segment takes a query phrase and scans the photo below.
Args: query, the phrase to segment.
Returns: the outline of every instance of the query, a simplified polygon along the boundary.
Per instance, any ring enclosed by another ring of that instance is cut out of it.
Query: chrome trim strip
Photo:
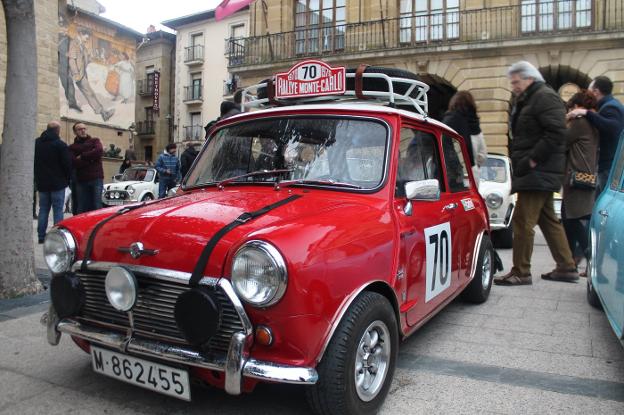
[[[471,271],[470,275],[469,280],[473,279],[476,273],[476,269],[478,260],[478,255],[484,234],[485,234],[485,230],[480,232],[476,239],[475,245],[472,258]]]
[[[160,280],[178,283],[188,284],[192,273],[138,265],[108,262],[96,262],[88,261],[88,270],[96,271],[107,272],[114,266],[121,266],[133,272],[148,274],[153,277]],[[203,277],[199,284],[205,285],[214,286],[218,284],[219,278],[211,277]],[[79,271],[82,264],[82,260],[78,260],[72,267],[73,272]]]
[[[124,335],[93,327],[88,327],[72,319],[63,319],[58,323],[57,330],[63,333],[115,349],[123,353],[127,353],[155,358],[166,361],[211,370],[226,372],[226,356],[214,356],[209,358],[194,350],[165,343],[133,338],[128,340]],[[250,358],[242,368],[242,376],[264,381],[308,385],[315,384],[318,380],[318,373],[314,368],[283,365],[270,362],[260,361]],[[241,338],[245,339],[241,332]],[[123,349],[127,344],[127,350]]]
[[[250,338],[253,334],[253,327],[251,322],[248,317],[240,300],[235,293],[230,281],[226,279],[220,279],[217,283],[218,286],[221,287],[232,303],[242,323],[245,330],[244,335]],[[201,283],[205,278],[200,281],[200,285]]]
[[[224,388],[227,393],[234,395],[239,395],[242,390],[242,372],[246,362],[245,350],[246,336],[241,332],[237,332],[232,335],[229,346],[225,366],[225,381]]]

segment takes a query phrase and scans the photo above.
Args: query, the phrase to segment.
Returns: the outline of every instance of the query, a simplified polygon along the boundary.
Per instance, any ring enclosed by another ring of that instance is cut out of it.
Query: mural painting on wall
[[[59,12],[59,69],[61,114],[70,118],[99,123],[103,123],[125,128],[133,122],[135,117],[135,73],[133,63],[135,59],[135,46],[133,38],[125,40],[116,35],[116,30],[78,16],[70,18]]]

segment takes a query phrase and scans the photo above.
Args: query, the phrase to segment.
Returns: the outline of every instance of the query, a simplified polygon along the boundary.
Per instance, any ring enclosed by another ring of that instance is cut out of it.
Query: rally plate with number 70
[[[167,366],[104,349],[91,346],[92,364],[94,371],[120,380],[187,401],[191,400],[190,394],[189,379],[187,371]]]

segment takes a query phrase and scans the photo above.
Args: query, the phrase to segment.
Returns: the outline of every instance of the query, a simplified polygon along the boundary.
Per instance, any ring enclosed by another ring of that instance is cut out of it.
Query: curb
[[[49,271],[45,269],[36,269],[35,273],[37,277],[43,285],[46,290],[38,294],[16,298],[0,300],[0,322],[3,321],[20,317],[40,311],[45,309],[50,299],[48,287],[51,279],[51,275]]]

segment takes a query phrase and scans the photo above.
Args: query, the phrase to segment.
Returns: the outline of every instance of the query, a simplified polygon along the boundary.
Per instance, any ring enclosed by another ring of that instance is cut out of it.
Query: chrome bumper
[[[245,376],[263,381],[308,385],[317,383],[318,375],[314,368],[289,366],[260,361],[246,357],[246,348],[247,336],[241,332],[234,334],[231,339],[227,356],[209,358],[194,350],[178,346],[150,340],[139,339],[95,327],[87,326],[71,319],[63,319],[57,322],[54,318],[55,314],[51,305],[51,311],[41,320],[48,325],[48,339],[52,345],[58,344],[58,339],[49,336],[55,332],[63,333],[83,339],[91,343],[102,345],[130,354],[150,357],[175,363],[204,369],[220,371],[225,373],[225,389],[227,393],[234,395],[240,394],[242,390],[242,381]]]

